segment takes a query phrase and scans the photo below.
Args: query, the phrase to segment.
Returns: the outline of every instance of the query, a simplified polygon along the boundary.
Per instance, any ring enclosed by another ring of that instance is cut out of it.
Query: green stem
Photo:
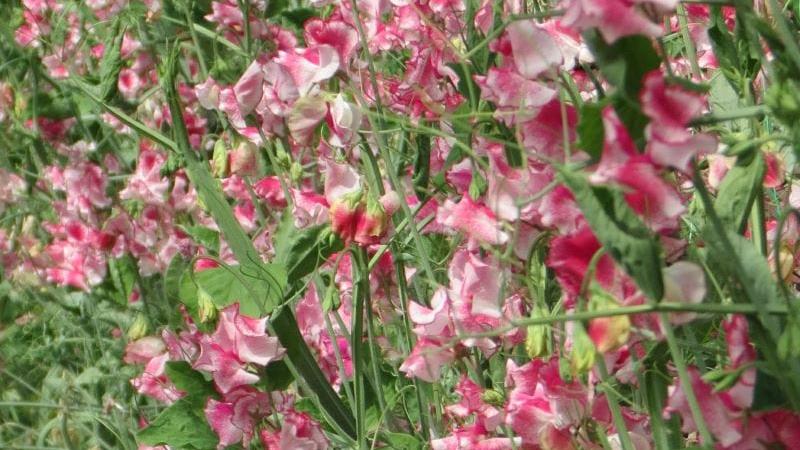
[[[694,119],[690,121],[689,126],[694,127],[713,124],[746,118],[757,117],[762,116],[768,112],[768,108],[764,105],[757,105],[755,106],[744,107],[738,109],[707,114]]]
[[[705,421],[702,411],[692,385],[692,381],[688,372],[681,350],[678,345],[668,314],[661,312],[660,317],[661,323],[664,330],[669,349],[675,365],[681,385],[695,423],[704,445],[709,446],[713,444],[714,440]]]
[[[686,53],[685,57],[689,59],[691,70],[695,79],[702,80],[702,73],[698,62],[696,49],[693,41],[690,35],[688,27],[687,14],[685,8],[679,4],[676,9],[676,14],[678,19],[681,35],[684,42],[684,48]]]
[[[354,394],[355,402],[356,440],[360,449],[367,449],[366,436],[366,417],[365,378],[366,364],[363,346],[364,306],[369,307],[369,281],[365,263],[366,253],[362,247],[355,247],[350,250],[353,261],[352,267],[353,289],[353,299],[355,303],[353,307],[353,318],[351,338],[351,347],[353,359]]]
[[[620,408],[618,395],[615,390],[609,388],[610,379],[603,355],[598,352],[596,357],[597,365],[602,381],[602,390],[605,394],[608,405],[611,412],[614,424],[623,450],[635,450],[631,440]]]

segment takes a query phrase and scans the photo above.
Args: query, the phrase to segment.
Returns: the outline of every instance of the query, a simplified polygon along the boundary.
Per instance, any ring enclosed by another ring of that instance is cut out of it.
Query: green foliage
[[[253,273],[240,266],[218,267],[204,270],[182,278],[180,286],[180,298],[193,314],[197,313],[198,303],[198,289],[205,291],[213,302],[216,307],[220,309],[239,301],[241,313],[253,317],[261,317],[275,309],[281,302],[286,282],[286,276],[281,265],[273,264],[263,265],[260,273]]]
[[[301,230],[294,227],[294,216],[288,212],[283,216],[279,227],[275,234],[275,262],[286,267],[287,277],[294,289],[297,289],[299,284],[305,276],[317,269],[330,255],[343,249],[343,242],[331,230],[328,225],[320,225],[308,227]]]
[[[147,445],[166,445],[191,450],[206,450],[215,448],[218,442],[217,436],[209,426],[202,409],[188,399],[181,399],[166,409],[147,427],[137,434],[137,440],[141,443]]]
[[[602,112],[605,105],[602,103],[585,103],[581,106],[577,131],[578,139],[577,146],[591,156],[593,160],[599,160],[604,147],[605,132],[602,117]]]
[[[639,103],[639,96],[645,75],[661,66],[661,60],[653,47],[652,42],[644,36],[629,36],[621,38],[611,45],[605,42],[596,30],[584,32],[584,38],[592,51],[600,70],[608,81],[618,89],[611,97],[611,102],[615,109],[619,118],[626,127],[630,135],[640,150],[644,148],[645,141],[644,134],[644,129],[649,120],[642,112]]]
[[[636,282],[639,287],[650,299],[658,300],[662,298],[664,289],[662,275],[663,263],[659,244],[653,234],[627,205],[621,192],[605,186],[600,187],[592,186],[584,176],[562,167],[559,171],[559,177],[572,192],[588,223],[608,254],[617,261]]]
[[[724,178],[719,188],[717,197],[714,206],[722,222],[731,225],[732,229],[738,233],[743,233],[755,199],[760,192],[760,188],[766,169],[763,156],[759,151],[738,158],[735,166],[730,169]]]

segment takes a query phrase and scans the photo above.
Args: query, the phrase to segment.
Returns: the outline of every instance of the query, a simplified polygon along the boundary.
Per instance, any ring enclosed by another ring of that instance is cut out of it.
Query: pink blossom
[[[441,375],[442,368],[451,362],[455,359],[455,355],[454,350],[442,347],[437,342],[424,338],[417,341],[409,356],[406,358],[399,368],[400,371],[405,373],[408,378],[417,378],[432,383],[437,381]]]
[[[562,63],[563,58],[559,48],[548,32],[533,20],[519,20],[513,22],[508,26],[507,30],[516,69],[524,78],[535,79],[552,68],[557,67]]]
[[[463,233],[471,240],[492,245],[501,245],[508,241],[509,236],[506,232],[501,230],[500,224],[491,210],[484,205],[477,203],[468,195],[464,195],[458,204],[448,199],[438,210],[436,220],[444,226],[457,230]]]
[[[650,21],[642,8],[646,6],[652,6],[663,12],[667,11],[675,7],[677,0],[566,0],[566,12],[562,22],[565,26],[572,27],[582,31],[590,28],[597,27],[605,40],[611,43],[622,37],[631,35],[642,34],[652,37],[659,37],[662,33],[662,26]]]
[[[696,156],[714,152],[717,146],[716,138],[708,134],[691,134],[686,128],[690,120],[698,116],[705,108],[705,102],[702,95],[688,90],[678,85],[667,85],[663,75],[659,69],[646,75],[641,95],[642,110],[652,121],[645,130],[649,141],[647,150],[653,161],[663,166],[669,166],[688,172],[691,159]]]
[[[712,387],[701,379],[698,370],[693,367],[689,367],[689,375],[694,393],[697,398],[701,412],[710,431],[718,442],[724,447],[730,446],[741,439],[742,435],[735,425],[734,419],[737,412],[731,406],[724,401],[720,395],[714,392]],[[690,411],[683,387],[679,382],[669,388],[669,397],[665,411],[665,415],[672,413],[678,413],[682,420],[682,431],[688,433],[697,429],[693,416]]]
[[[266,365],[272,361],[282,358],[285,351],[278,342],[277,338],[267,336],[265,332],[266,318],[256,319],[241,315],[239,311],[239,305],[236,303],[227,307],[220,312],[220,320],[214,334],[210,336],[203,336],[200,341],[200,355],[193,365],[196,369],[211,372],[214,380],[218,387],[224,394],[239,386],[255,383],[259,379],[257,375],[246,370],[246,363]]]
[[[324,450],[329,448],[329,443],[318,423],[306,413],[290,410],[284,416],[284,420],[283,425],[279,431],[273,432],[266,430],[262,430],[261,435],[262,444],[266,450]]]
[[[205,410],[205,416],[212,429],[219,436],[218,450],[223,449],[230,445],[241,442],[247,447],[255,432],[255,426],[263,418],[270,414],[272,401],[269,395],[247,386],[241,386],[225,394],[220,401],[210,398],[207,402]]]

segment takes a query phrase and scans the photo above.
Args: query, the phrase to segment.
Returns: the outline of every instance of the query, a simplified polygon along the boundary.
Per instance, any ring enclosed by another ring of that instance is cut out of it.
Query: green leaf
[[[741,234],[745,230],[752,206],[764,177],[766,168],[762,154],[758,152],[754,155],[750,154],[748,158],[739,157],[735,166],[728,171],[719,187],[719,193],[715,202],[714,206],[721,221],[726,224],[731,224],[734,231]],[[744,163],[743,159],[748,161]]]
[[[428,195],[427,191],[430,180],[430,153],[431,147],[430,136],[426,133],[418,133],[416,138],[417,150],[414,157],[414,164],[413,185],[417,196],[421,201],[426,199]]]
[[[179,228],[189,235],[193,240],[214,254],[218,253],[219,245],[219,232],[210,228],[199,226],[180,226]]]
[[[180,254],[176,254],[171,261],[164,275],[163,287],[164,297],[170,302],[176,302],[181,300],[181,292],[182,279],[189,268],[189,261]]]
[[[314,17],[318,17],[318,10],[307,8],[302,7],[290,10],[282,11],[280,15],[290,24],[299,29],[301,29],[306,21]]]
[[[217,436],[209,426],[201,408],[186,399],[181,399],[166,409],[146,428],[140,431],[136,436],[139,443],[152,446],[159,445],[169,445],[175,448],[185,448],[201,450],[206,450],[216,448],[218,441]]]
[[[184,276],[181,283],[180,296],[192,313],[196,311],[197,291],[198,287],[203,289],[210,297],[216,307],[220,309],[239,301],[241,313],[253,317],[262,317],[270,312],[281,303],[286,282],[286,275],[282,266],[277,264],[264,264],[259,272],[251,272],[240,266],[218,267],[195,273],[193,277]]]
[[[117,93],[118,79],[123,63],[121,55],[121,51],[125,30],[121,25],[121,20],[118,16],[113,23],[111,33],[111,42],[106,43],[103,58],[100,64],[100,74],[99,97],[102,101],[107,102]]]
[[[719,281],[731,291],[733,300],[740,302],[750,302],[755,305],[761,305],[765,307],[778,307],[782,304],[780,291],[772,275],[766,259],[759,252],[749,240],[731,230],[719,230],[711,226],[707,226],[704,235],[708,250],[707,257],[709,261],[709,266],[715,268],[715,275]],[[766,308],[758,314],[764,327],[774,333],[773,338],[777,341],[777,332],[780,328],[777,318],[767,313]]]
[[[265,15],[269,18],[274,17],[281,13],[289,4],[289,0],[269,0]]]
[[[584,37],[591,50],[602,73],[609,82],[631,99],[637,100],[641,89],[644,76],[661,65],[661,60],[655,50],[650,39],[644,36],[638,35],[623,37],[619,39],[613,44],[607,44],[597,30],[592,30],[584,33]]]
[[[612,44],[607,44],[597,30],[591,30],[584,33],[584,37],[591,50],[602,73],[609,82],[617,88],[617,92],[611,97],[612,103],[620,119],[626,127],[631,137],[637,145],[639,149],[643,149],[646,142],[644,136],[644,129],[649,120],[642,112],[639,103],[639,96],[645,75],[659,68],[661,61],[649,38],[639,35],[623,37]]]
[[[270,362],[264,369],[260,382],[260,386],[266,391],[282,391],[288,388],[294,379],[294,378],[286,363],[281,360]]]
[[[296,284],[305,276],[318,268],[320,264],[324,263],[330,255],[343,249],[343,243],[332,232],[328,225],[321,225],[298,229],[294,225],[294,217],[288,210],[283,216],[274,238],[275,262],[283,265],[286,269],[289,280]]]
[[[560,179],[572,192],[581,210],[594,233],[609,255],[634,279],[641,290],[651,299],[658,300],[662,298],[664,289],[662,275],[663,263],[658,242],[652,233],[627,204],[621,192],[607,187],[592,186],[583,175],[564,168],[558,168]]]
[[[165,370],[166,374],[178,390],[186,392],[186,400],[202,408],[204,407],[208,397],[217,398],[217,392],[211,381],[206,380],[200,372],[194,370],[189,363],[182,361],[170,361],[166,363]]]
[[[117,293],[116,298],[117,302],[123,305],[127,305],[138,275],[138,267],[130,255],[126,255],[120,258],[112,258],[108,260],[109,274],[113,285]]]
[[[381,435],[390,448],[401,450],[416,450],[424,448],[424,443],[414,436],[409,434],[392,432],[382,432]]]
[[[601,103],[584,103],[580,111],[580,118],[577,127],[578,142],[577,146],[583,150],[591,156],[593,160],[599,160],[603,150],[605,133],[602,117],[602,111],[605,105]]]

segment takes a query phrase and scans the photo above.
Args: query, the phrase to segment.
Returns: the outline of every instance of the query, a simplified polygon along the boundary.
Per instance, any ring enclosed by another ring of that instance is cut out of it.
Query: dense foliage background
[[[795,167],[800,148],[800,2],[772,0],[309,0],[21,0],[4,4],[0,36],[0,449],[321,449],[325,448],[460,449],[792,449],[800,442],[800,310],[797,289],[800,192]]]

